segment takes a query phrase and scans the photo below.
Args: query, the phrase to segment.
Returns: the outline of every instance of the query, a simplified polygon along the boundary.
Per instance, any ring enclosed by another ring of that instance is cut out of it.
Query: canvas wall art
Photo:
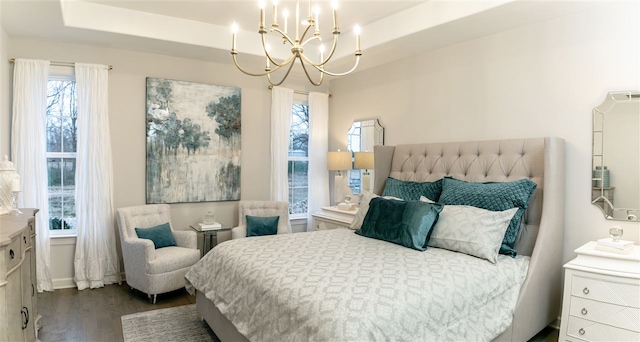
[[[241,150],[241,88],[220,86],[156,78],[147,78],[146,82],[146,203],[169,203],[240,200]]]

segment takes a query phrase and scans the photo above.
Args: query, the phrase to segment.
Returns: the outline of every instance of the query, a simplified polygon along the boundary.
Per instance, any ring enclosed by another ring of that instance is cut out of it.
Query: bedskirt
[[[401,340],[460,340],[491,341],[510,325],[520,289],[527,272],[530,257],[520,256],[513,258],[501,255],[496,264],[467,255],[431,247],[423,252],[354,234],[350,229],[332,230],[231,240],[220,244],[193,266],[187,274],[187,291],[201,291],[236,328],[239,332],[250,340],[310,341]]]

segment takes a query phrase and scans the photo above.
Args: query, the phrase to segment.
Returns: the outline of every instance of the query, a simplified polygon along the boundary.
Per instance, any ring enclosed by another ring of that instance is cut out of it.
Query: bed
[[[564,183],[564,140],[557,138],[541,138],[453,143],[433,143],[375,147],[375,172],[374,193],[381,195],[389,177],[402,181],[431,182],[448,177],[470,182],[510,182],[528,178],[536,184],[515,243],[516,257],[500,255],[494,263],[473,256],[432,247],[420,252],[383,241],[363,237],[345,229],[234,240],[220,244],[195,265],[187,275],[187,289],[196,295],[197,309],[222,341],[274,340],[421,340],[526,341],[557,318],[560,307],[562,262]]]

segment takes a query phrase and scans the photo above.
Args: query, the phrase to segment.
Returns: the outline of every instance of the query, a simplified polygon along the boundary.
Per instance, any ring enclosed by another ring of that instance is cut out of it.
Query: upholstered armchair
[[[151,228],[168,222],[171,226],[170,208],[168,204],[157,204],[120,208],[116,210],[120,239],[121,243],[127,283],[133,288],[148,294],[149,298],[155,305],[157,294],[176,290],[185,287],[185,274],[200,258],[200,253],[197,247],[197,237],[194,231],[176,231],[171,227],[171,232],[177,246],[164,247],[156,249],[153,240],[139,238],[134,228]]]
[[[291,233],[291,227],[289,219],[289,214],[288,203],[283,201],[239,201],[239,226],[232,229],[232,239],[243,238],[247,236],[247,224],[246,215],[254,216],[267,217],[279,216],[277,231],[277,234],[286,234]]]

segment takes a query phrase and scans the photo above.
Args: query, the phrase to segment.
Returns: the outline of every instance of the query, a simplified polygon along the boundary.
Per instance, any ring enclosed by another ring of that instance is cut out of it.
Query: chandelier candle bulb
[[[338,2],[334,0],[332,3],[333,13],[333,23],[334,31],[337,31],[337,14]]]
[[[278,14],[277,8],[278,0],[273,0],[273,21],[272,26],[273,28],[277,28],[278,27],[277,16],[277,12]]]
[[[359,50],[360,52],[360,28],[357,24],[354,29],[354,32],[356,36],[356,54]]]
[[[264,28],[265,20],[265,8],[264,10],[265,5],[264,1],[260,1],[259,3],[260,13],[260,18],[259,25],[261,29]]]
[[[236,50],[236,35],[238,28],[237,24],[234,22],[232,25],[232,51],[235,50]]]
[[[299,16],[299,0],[297,0],[296,3],[296,14],[295,21],[296,32],[295,41],[298,42],[299,42],[299,21],[300,23]]]
[[[315,19],[315,29],[319,34],[319,14],[320,10],[318,6],[317,5],[314,9]]]
[[[287,34],[288,22],[288,18],[289,14],[288,9],[285,8],[283,11],[284,30],[284,33]]]

